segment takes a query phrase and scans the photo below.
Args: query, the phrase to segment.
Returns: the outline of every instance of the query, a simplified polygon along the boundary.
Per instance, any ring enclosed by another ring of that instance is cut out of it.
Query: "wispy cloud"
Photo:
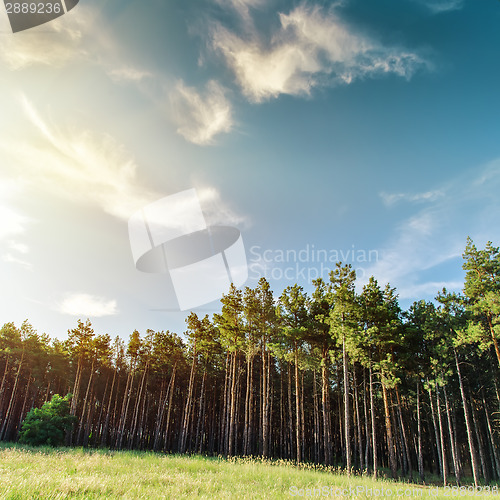
[[[234,74],[245,95],[254,102],[260,102],[283,94],[298,95],[308,95],[315,86],[343,83],[350,83],[357,79],[385,74],[393,74],[409,79],[418,68],[424,67],[428,64],[416,53],[397,47],[387,47],[375,40],[356,32],[339,18],[333,9],[328,10],[300,5],[287,14],[280,13],[280,27],[268,44],[264,40],[264,36],[256,29],[245,38],[217,23],[210,34],[213,48],[221,53]]]
[[[158,197],[157,193],[140,185],[137,176],[137,165],[122,145],[108,135],[91,132],[87,130],[68,130],[62,131],[43,118],[26,98],[22,96],[21,101],[26,116],[37,135],[36,139],[29,142],[18,140],[0,143],[0,148],[11,157],[11,162],[25,186],[32,186],[60,197],[98,206],[111,215],[126,219],[136,210]],[[11,213],[7,220],[10,220],[9,232],[21,227],[22,220]]]
[[[28,270],[32,270],[33,269],[33,265],[29,262],[11,253],[7,253],[2,256],[2,260],[7,263],[10,263],[18,265]]]
[[[111,78],[113,80],[117,82],[133,82],[137,83],[141,82],[146,79],[153,78],[153,73],[151,72],[133,67],[131,66],[125,65],[118,67],[109,69],[108,74]]]
[[[216,3],[220,5],[226,9],[233,9],[243,21],[248,22],[251,20],[251,10],[265,5],[265,0],[215,0]]]
[[[59,313],[68,315],[84,317],[98,317],[109,316],[118,314],[117,304],[116,300],[110,300],[105,298],[84,293],[73,293],[69,294],[57,304],[55,308]]]
[[[0,205],[0,239],[14,235],[22,233],[25,231],[26,225],[29,221],[29,218],[25,217],[8,206]]]
[[[465,0],[412,0],[423,5],[427,8],[433,13],[437,14],[443,12],[458,10],[464,7]]]
[[[500,237],[497,221],[500,217],[500,201],[497,196],[500,189],[500,159],[478,168],[474,168],[443,185],[427,192],[428,196],[416,195],[403,195],[394,199],[386,195],[390,203],[405,199],[409,201],[427,201],[414,214],[399,224],[388,242],[379,252],[379,260],[365,270],[365,279],[372,275],[383,283],[388,282],[397,287],[399,293],[402,298],[418,298],[424,293],[431,299],[444,286],[452,290],[459,290],[462,286],[460,266],[460,257],[463,253],[467,236],[470,235],[479,245],[483,245],[487,240],[498,241]],[[427,276],[432,276],[433,270],[454,260],[458,262],[455,276],[448,281],[422,280],[422,272]]]
[[[250,223],[249,219],[238,213],[223,200],[218,190],[212,187],[205,185],[201,185],[195,182],[195,184],[198,184],[196,190],[204,215],[207,225],[220,225],[237,226],[241,228],[243,226],[248,227]]]
[[[71,63],[83,62],[92,67],[97,67],[106,74],[115,82],[129,82],[137,84],[148,78],[152,78],[153,74],[131,61],[117,42],[109,33],[109,29],[103,24],[101,12],[86,5],[85,9],[76,9],[63,16],[43,25],[12,35],[7,16],[0,13],[0,34],[5,34],[0,45],[0,60],[10,71],[18,71],[33,66],[49,66],[55,68],[61,68]]]
[[[17,70],[34,65],[61,66],[79,57],[86,57],[87,53],[83,42],[84,34],[92,24],[92,14],[88,9],[80,10],[76,12],[71,12],[51,22],[24,32],[20,32],[13,37],[7,15],[0,15],[0,33],[10,33],[10,36],[2,36],[2,42],[0,46],[0,59],[10,70]]]
[[[0,188],[0,240],[24,233],[28,224],[34,220],[21,213],[13,206],[12,199],[21,193],[21,189],[17,182],[5,179],[1,179]]]
[[[441,190],[434,190],[421,193],[412,194],[404,193],[393,193],[391,194],[383,192],[379,194],[386,206],[392,206],[400,202],[409,202],[413,203],[417,202],[430,202],[435,201],[441,197],[443,197],[445,193]]]
[[[178,127],[176,131],[187,140],[195,144],[202,145],[212,144],[216,135],[224,132],[228,132],[233,128],[232,107],[230,102],[225,95],[225,89],[218,83],[214,81],[209,81],[204,90],[200,92],[195,88],[186,86],[182,81],[177,84],[175,89],[170,96],[174,119]]]

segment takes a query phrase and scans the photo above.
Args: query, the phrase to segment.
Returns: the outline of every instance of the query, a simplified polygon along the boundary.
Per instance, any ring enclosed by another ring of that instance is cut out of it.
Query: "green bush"
[[[56,446],[64,444],[66,432],[71,429],[72,425],[76,421],[76,417],[70,415],[70,400],[72,396],[70,393],[63,398],[56,393],[49,402],[44,403],[41,408],[35,408],[30,410],[21,426],[21,430],[19,434],[19,441],[24,444],[35,446],[45,445]]]

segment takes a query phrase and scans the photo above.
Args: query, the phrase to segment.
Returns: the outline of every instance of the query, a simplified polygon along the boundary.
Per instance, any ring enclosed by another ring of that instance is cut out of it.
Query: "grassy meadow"
[[[0,448],[0,496],[1,500],[28,499],[95,499],[110,498],[133,499],[184,499],[201,498],[210,499],[243,498],[248,499],[319,498],[443,498],[471,496],[465,492],[455,492],[432,486],[428,487],[385,480],[374,481],[370,477],[354,476],[350,478],[336,470],[323,470],[305,465],[300,467],[282,461],[272,462],[255,459],[228,459],[196,456],[165,455],[146,452],[119,451],[60,448],[33,448],[1,443]]]

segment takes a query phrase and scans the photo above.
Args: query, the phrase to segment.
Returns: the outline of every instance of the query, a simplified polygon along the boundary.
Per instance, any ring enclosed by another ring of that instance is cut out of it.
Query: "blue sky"
[[[4,9],[0,9],[0,228],[0,322],[29,320],[38,331],[62,338],[78,319],[90,317],[97,332],[126,337],[135,329],[183,331],[186,312],[176,311],[175,293],[167,276],[142,273],[135,268],[130,249],[127,221],[133,213],[158,199],[195,187],[208,223],[237,227],[242,233],[249,266],[248,287],[265,274],[276,294],[297,281],[310,292],[309,278],[334,266],[334,256],[342,256],[358,270],[359,287],[373,274],[382,285],[388,282],[397,288],[403,308],[420,298],[431,300],[442,287],[460,291],[463,276],[461,255],[469,234],[480,247],[490,240],[499,245],[500,185],[499,109],[500,67],[500,2],[493,0],[384,0],[369,2],[359,0],[303,2],[251,0],[161,1],[140,2],[83,0],[72,11],[53,22],[13,35]],[[218,310],[216,302],[198,308],[200,315]]]

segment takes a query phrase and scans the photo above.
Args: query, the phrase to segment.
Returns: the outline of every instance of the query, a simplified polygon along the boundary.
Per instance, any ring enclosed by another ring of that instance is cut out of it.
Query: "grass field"
[[[117,452],[106,450],[89,450],[62,448],[55,449],[22,447],[17,445],[0,444],[0,499],[92,499],[111,498],[134,499],[188,499],[197,498],[214,499],[237,498],[253,499],[310,498],[445,498],[471,496],[470,494],[429,487],[382,480],[374,481],[368,477],[356,476],[349,478],[344,474],[318,470],[305,466],[300,468],[285,462],[266,462],[256,459],[227,459],[195,456],[164,455],[144,452]],[[475,496],[483,496],[482,492],[476,492]]]

